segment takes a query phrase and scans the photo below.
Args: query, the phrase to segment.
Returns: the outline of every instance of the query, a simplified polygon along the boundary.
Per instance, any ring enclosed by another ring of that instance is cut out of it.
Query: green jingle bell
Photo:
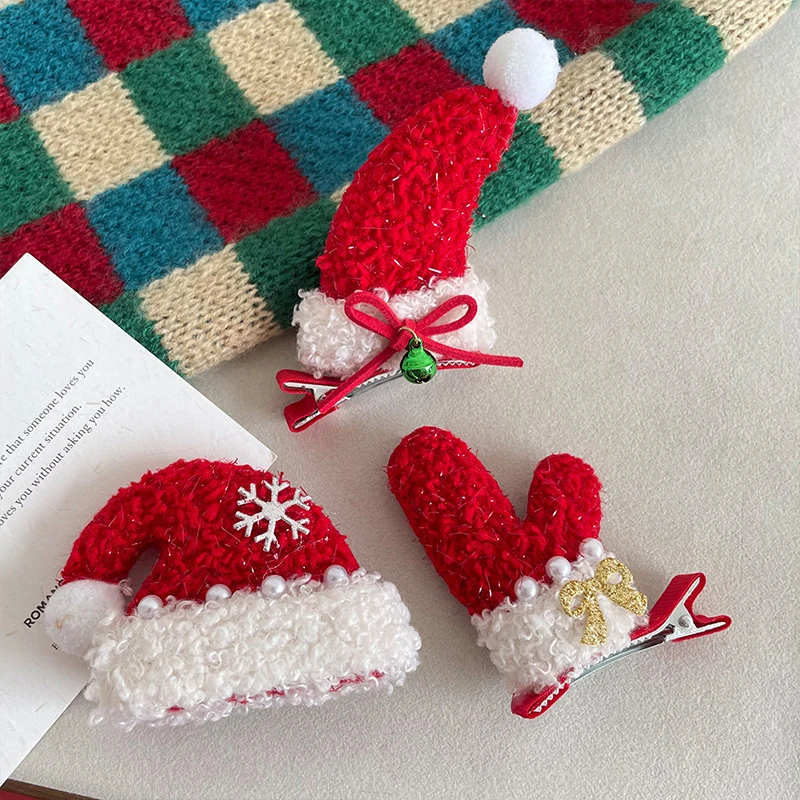
[[[437,371],[437,362],[433,355],[424,348],[420,339],[412,338],[408,345],[407,351],[400,364],[400,370],[407,381],[417,384],[426,383],[434,377]]]

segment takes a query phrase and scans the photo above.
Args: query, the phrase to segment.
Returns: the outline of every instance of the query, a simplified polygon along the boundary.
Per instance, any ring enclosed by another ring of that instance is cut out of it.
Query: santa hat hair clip
[[[333,697],[370,690],[389,691],[417,667],[420,639],[395,586],[360,568],[344,537],[305,492],[276,475],[238,464],[198,460],[176,462],[117,492],[78,536],[62,573],[64,582],[49,601],[45,614],[46,631],[62,650],[84,657],[92,671],[84,696],[97,704],[90,722],[110,721],[122,725],[172,725],[218,719],[235,711],[289,704],[317,705]],[[139,590],[131,597],[124,580],[143,553],[157,547],[158,560]]]
[[[343,196],[318,263],[321,288],[302,293],[293,320],[297,333],[298,359],[311,373],[283,369],[276,377],[282,391],[305,396],[284,409],[290,429],[298,432],[333,411],[347,397],[402,376],[414,383],[428,382],[438,370],[470,368],[483,364],[521,368],[522,359],[488,354],[496,339],[486,300],[488,287],[466,263],[466,246],[481,187],[487,176],[495,170],[512,137],[519,110],[540,104],[554,88],[560,65],[554,43],[532,29],[517,29],[501,36],[489,50],[484,63],[485,86],[462,87],[440,96],[396,128],[370,155]]]
[[[486,647],[513,693],[512,712],[528,719],[542,715],[579,678],[619,658],[663,643],[683,641],[723,630],[732,623],[728,616],[705,617],[692,607],[707,581],[702,573],[676,575],[648,613],[646,597],[635,587],[630,569],[605,548],[598,537],[601,519],[600,484],[591,466],[570,455],[551,455],[536,466],[529,492],[527,519],[520,521],[496,481],[464,443],[448,431],[427,426],[411,433],[395,448],[388,466],[389,485],[428,555],[456,599],[466,607],[478,632],[478,643]]]

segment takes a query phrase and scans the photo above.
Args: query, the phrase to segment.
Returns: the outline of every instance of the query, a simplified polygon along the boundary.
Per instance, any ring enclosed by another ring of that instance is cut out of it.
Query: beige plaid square
[[[645,125],[645,117],[637,94],[632,84],[626,80],[608,56],[596,51],[582,56],[568,63],[559,76],[555,89],[549,97],[530,114],[531,119],[539,125],[542,133],[555,151],[564,172],[574,171],[621,139]]]
[[[177,269],[164,278],[155,281],[139,292],[143,312],[152,322],[170,358],[175,361],[183,374],[190,375],[233,357],[276,335],[280,329],[232,248],[228,247],[219,252],[202,258],[186,269]]]
[[[324,51],[312,32],[304,26],[301,15],[284,0],[262,5],[218,26],[209,36],[213,49],[225,66],[228,73],[261,114],[271,113],[317,90],[336,82],[341,76],[335,64]]]
[[[407,11],[415,20],[419,28],[426,34],[432,33],[442,28],[463,16],[471,13],[480,7],[487,4],[490,0],[395,0],[397,4]]]
[[[52,105],[40,108],[31,115],[32,123],[39,133],[47,149],[79,200],[86,200],[101,192],[129,181],[146,171],[157,167],[168,158],[117,76],[110,75]]]

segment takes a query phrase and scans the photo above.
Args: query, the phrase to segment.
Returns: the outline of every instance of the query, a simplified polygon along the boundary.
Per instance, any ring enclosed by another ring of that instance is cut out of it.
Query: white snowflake
[[[310,497],[298,488],[294,490],[294,496],[283,502],[278,501],[279,493],[289,487],[289,483],[282,480],[282,474],[279,478],[272,476],[271,482],[261,481],[270,493],[269,499],[263,499],[258,496],[256,485],[251,482],[249,490],[241,487],[237,490],[242,497],[236,503],[240,506],[254,504],[261,509],[252,515],[237,510],[236,517],[240,520],[233,525],[235,530],[244,530],[245,537],[251,537],[256,526],[263,521],[268,521],[267,530],[253,537],[255,542],[263,542],[264,551],[269,551],[273,543],[277,544],[276,525],[281,520],[289,525],[293,539],[297,540],[300,534],[309,534],[308,518],[296,519],[289,516],[287,512],[289,508],[296,506],[304,510],[309,510]]]

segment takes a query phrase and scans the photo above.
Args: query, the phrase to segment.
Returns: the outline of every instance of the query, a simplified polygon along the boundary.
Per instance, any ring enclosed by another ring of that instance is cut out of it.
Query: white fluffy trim
[[[153,726],[222,718],[235,710],[290,704],[318,705],[333,696],[376,688],[390,689],[417,666],[420,638],[409,622],[410,615],[394,585],[380,580],[380,576],[357,571],[345,585],[326,586],[305,578],[290,582],[283,597],[270,600],[259,592],[239,591],[226,600],[203,603],[172,602],[147,619],[135,614],[100,627],[87,657],[92,675],[84,695],[98,706],[89,719],[92,723],[110,721],[129,727],[142,722]]]
[[[123,617],[125,601],[121,585],[88,579],[69,582],[59,587],[49,601],[44,613],[44,624],[45,630],[52,640],[64,651],[73,655],[84,656],[91,646],[94,633],[101,622],[118,620]]]
[[[585,617],[573,618],[564,613],[558,598],[560,585],[539,585],[538,593],[532,601],[511,601],[508,597],[496,608],[471,617],[478,632],[478,644],[489,648],[491,660],[504,675],[511,691],[531,690],[538,691],[557,684],[565,672],[575,677],[592,664],[630,644],[631,630],[646,623],[646,617],[637,616],[615,604],[603,595],[597,597],[608,627],[608,642],[601,647],[584,645],[580,642],[586,622]],[[581,557],[574,564],[568,580],[582,580],[593,577],[595,563]]]
[[[293,324],[299,328],[297,336],[298,360],[317,377],[327,376],[344,378],[353,374],[365,363],[386,347],[387,343],[385,339],[351,322],[344,312],[345,301],[332,299],[318,290],[300,292],[301,301],[294,311]],[[488,286],[470,268],[463,277],[440,280],[431,287],[390,297],[384,289],[377,289],[373,292],[387,303],[400,319],[420,319],[452,296],[464,294],[474,297],[479,305],[475,319],[465,327],[437,338],[442,343],[462,349],[481,352],[489,352],[495,343],[494,321],[489,315],[487,302]],[[398,367],[403,354],[399,353],[386,363],[390,370]],[[464,309],[457,309],[439,322],[445,322],[462,314]]]

